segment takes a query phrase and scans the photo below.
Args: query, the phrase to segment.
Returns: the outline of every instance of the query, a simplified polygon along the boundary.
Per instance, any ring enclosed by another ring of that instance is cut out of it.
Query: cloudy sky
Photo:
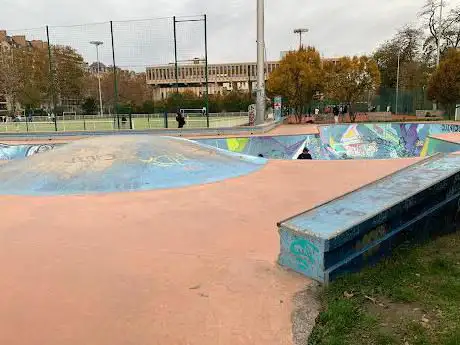
[[[208,14],[209,63],[219,62],[256,61],[256,0],[77,0],[1,0],[0,25],[11,34],[25,33],[29,39],[46,39],[46,33],[41,27],[47,24],[51,26],[50,30],[51,42],[72,45],[89,60],[95,60],[95,49],[88,43],[91,39],[105,41],[101,52],[101,59],[109,65],[111,57],[109,25],[105,23],[96,25],[70,26],[75,24],[150,18]],[[371,53],[378,44],[391,37],[397,29],[408,23],[416,22],[418,12],[426,0],[265,0],[266,14],[266,49],[269,59],[279,59],[280,52],[298,46],[298,37],[291,32],[298,27],[308,27],[310,31],[303,42],[316,46],[325,57]],[[137,67],[173,61],[172,24],[170,19],[148,21],[118,22],[114,25],[117,65]],[[203,55],[203,29],[201,23],[178,23],[179,59],[184,60]],[[38,28],[30,30],[21,30],[24,28]],[[460,0],[449,0],[458,4]]]

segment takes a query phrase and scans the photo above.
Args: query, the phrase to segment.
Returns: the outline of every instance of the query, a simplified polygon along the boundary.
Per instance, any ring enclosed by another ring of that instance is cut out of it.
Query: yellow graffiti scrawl
[[[248,143],[249,143],[249,139],[247,138],[230,138],[228,139],[227,140],[227,144],[228,150],[233,152],[242,153],[245,149]]]
[[[165,168],[175,166],[183,166],[187,164],[186,162],[190,160],[183,155],[182,154],[166,155],[168,154],[149,158],[148,160],[139,160],[145,164],[149,164]]]

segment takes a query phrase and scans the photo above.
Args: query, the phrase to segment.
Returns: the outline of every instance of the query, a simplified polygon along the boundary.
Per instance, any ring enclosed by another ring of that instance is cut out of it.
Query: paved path
[[[2,221],[0,239],[0,344],[17,345],[119,345],[162,344],[215,345],[262,344],[269,345],[292,344],[292,330],[293,295],[310,284],[308,280],[291,272],[284,271],[276,265],[279,243],[276,222],[302,211],[412,163],[414,159],[403,160],[314,162],[292,161],[271,161],[259,171],[243,177],[229,179],[222,182],[179,189],[86,196],[34,197],[1,196]]]

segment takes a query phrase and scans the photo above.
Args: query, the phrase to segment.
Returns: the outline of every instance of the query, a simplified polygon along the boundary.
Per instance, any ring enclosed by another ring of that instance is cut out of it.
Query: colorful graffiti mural
[[[456,143],[433,137],[429,137],[425,142],[423,149],[421,153],[421,157],[431,156],[435,154],[440,152],[445,153],[449,153],[456,152],[460,151],[460,143]]]
[[[196,141],[204,144],[222,149],[253,156],[257,156],[261,155],[266,158],[275,159],[296,159],[305,146],[309,148],[314,159],[325,159],[320,138],[318,135],[297,135],[295,136],[264,136],[245,138],[227,138],[205,139],[197,139]]]
[[[54,149],[56,145],[45,144],[35,145],[12,145],[0,144],[0,160],[11,160],[24,158],[28,157],[44,152]]]
[[[453,125],[400,123],[401,124],[364,124],[319,126],[320,135],[268,136],[263,136],[244,138],[230,138],[196,139],[201,143],[222,149],[254,156],[262,155],[267,158],[274,159],[296,159],[305,146],[309,149],[314,160],[368,159],[385,159],[411,157],[426,156],[428,151],[424,147],[429,136],[443,133],[460,132],[460,126]],[[428,155],[440,152],[454,152],[445,146],[438,145],[437,149],[432,149]]]
[[[460,132],[460,126],[455,125],[435,124],[405,123],[387,123],[385,124],[365,124],[343,125],[325,126],[320,128],[320,135],[324,150],[337,159],[344,157],[363,159],[378,159],[412,157],[417,157],[422,155],[425,142],[429,136],[437,134],[455,132]]]

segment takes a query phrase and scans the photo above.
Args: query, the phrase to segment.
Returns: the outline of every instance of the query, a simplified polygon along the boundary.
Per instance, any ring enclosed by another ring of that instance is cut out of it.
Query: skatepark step
[[[343,196],[279,223],[280,245],[279,264],[323,283],[328,283],[344,273],[359,271],[363,267],[376,263],[384,256],[391,254],[393,248],[403,242],[415,242],[424,241],[443,233],[454,231],[460,226],[460,155],[438,154]]]

